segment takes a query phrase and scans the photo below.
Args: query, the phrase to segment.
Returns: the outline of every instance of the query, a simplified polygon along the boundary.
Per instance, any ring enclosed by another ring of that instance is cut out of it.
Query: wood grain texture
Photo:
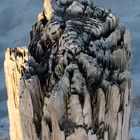
[[[8,96],[8,106],[10,122],[10,136],[11,140],[95,140],[130,140],[130,126],[131,100],[131,75],[129,71],[131,60],[131,41],[130,32],[123,26],[119,24],[118,16],[110,10],[95,6],[92,0],[82,1],[84,0],[44,0],[44,10],[39,14],[37,23],[33,25],[32,30],[30,33],[30,44],[28,48],[24,48],[8,49],[5,56],[5,73]]]

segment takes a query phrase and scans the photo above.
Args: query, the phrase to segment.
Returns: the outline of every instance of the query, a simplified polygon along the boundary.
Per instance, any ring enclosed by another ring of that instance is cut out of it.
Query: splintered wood
[[[123,26],[119,24],[118,16],[110,10],[95,6],[92,0],[45,0],[43,12],[39,14],[37,23],[33,25],[32,30],[30,33],[30,44],[28,48],[20,47],[13,49],[8,49],[5,56],[5,74],[8,96],[8,105],[10,125],[10,136],[11,140],[130,140],[130,134],[131,92],[131,75],[129,71],[131,60],[131,43],[130,32]]]

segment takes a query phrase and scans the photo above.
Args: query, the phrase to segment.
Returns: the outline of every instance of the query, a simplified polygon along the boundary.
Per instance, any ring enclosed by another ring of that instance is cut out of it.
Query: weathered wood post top
[[[131,90],[131,75],[129,71],[131,60],[131,41],[130,32],[122,25],[120,25],[118,16],[110,10],[95,6],[92,0],[45,0],[43,10],[38,16],[38,21],[32,26],[32,30],[30,33],[30,43],[28,47],[9,48],[5,55],[5,74],[8,97],[8,108],[10,124],[10,136],[11,140],[130,140],[130,134]]]

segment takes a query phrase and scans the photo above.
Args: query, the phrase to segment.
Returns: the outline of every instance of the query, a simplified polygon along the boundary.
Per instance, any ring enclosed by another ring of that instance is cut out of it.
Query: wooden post
[[[110,10],[94,6],[93,0],[76,0],[44,0],[44,10],[39,14],[37,23],[33,27],[30,33],[30,44],[28,48],[21,47],[13,49],[8,49],[5,56],[5,73],[8,96],[8,106],[10,125],[10,136],[11,140],[129,140],[130,136],[131,88],[131,76],[129,70],[131,59],[131,41],[130,32],[123,26],[119,24],[118,16]]]

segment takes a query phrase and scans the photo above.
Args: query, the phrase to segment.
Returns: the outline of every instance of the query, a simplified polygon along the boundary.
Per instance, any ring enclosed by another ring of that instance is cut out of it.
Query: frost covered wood
[[[11,140],[95,140],[129,140],[131,103],[130,99],[131,93],[131,79],[129,70],[131,59],[131,51],[130,53],[131,40],[129,31],[125,29],[125,27],[119,24],[118,16],[110,10],[95,6],[92,0],[83,1],[85,0],[44,0],[44,10],[39,14],[37,23],[33,27],[30,33],[30,44],[28,49],[19,47],[14,49],[8,49],[5,56],[5,73],[8,96],[8,105],[10,124],[10,136]]]

